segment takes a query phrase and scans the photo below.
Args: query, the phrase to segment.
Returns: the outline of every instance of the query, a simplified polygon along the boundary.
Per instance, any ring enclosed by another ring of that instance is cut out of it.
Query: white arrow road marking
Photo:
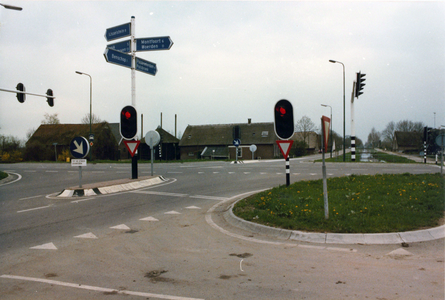
[[[121,224],[116,226],[110,227],[111,229],[126,230],[130,230],[130,229],[127,225],[123,224]]]
[[[78,152],[79,154],[83,154],[83,143],[81,140],[80,145],[78,144],[76,140],[74,140],[74,144],[76,148],[77,149],[73,149],[74,152]]]
[[[96,237],[91,231],[90,233],[82,234],[83,235],[74,236],[74,238],[80,238],[93,239],[97,239],[97,235]]]
[[[47,250],[57,250],[57,247],[52,243],[46,243],[48,244],[37,245],[39,246],[30,247],[30,249]]]

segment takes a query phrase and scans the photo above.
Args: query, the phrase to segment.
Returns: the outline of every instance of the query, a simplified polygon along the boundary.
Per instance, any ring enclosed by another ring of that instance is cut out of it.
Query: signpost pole
[[[327,184],[327,178],[325,160],[325,155],[327,144],[328,138],[325,137],[328,136],[329,132],[329,126],[326,129],[324,117],[321,118],[322,132],[321,138],[322,154],[322,164],[323,186],[324,204],[325,220],[329,219],[328,197]],[[330,119],[329,121],[329,125],[330,125]],[[325,145],[326,142],[326,147]]]
[[[153,176],[153,170],[154,154],[154,147],[152,146],[150,146],[151,152],[151,176]],[[154,138],[150,137],[150,145],[153,145],[153,139]]]
[[[285,160],[286,162],[286,186],[289,186],[290,184],[290,169],[289,156],[287,156]]]
[[[131,69],[131,90],[132,104],[135,108],[136,106],[136,96],[135,77],[136,57],[135,33],[135,18],[133,15],[131,18],[131,41],[130,43],[132,60]]]
[[[79,166],[79,188],[82,188],[81,180],[82,178],[82,168],[83,167]]]

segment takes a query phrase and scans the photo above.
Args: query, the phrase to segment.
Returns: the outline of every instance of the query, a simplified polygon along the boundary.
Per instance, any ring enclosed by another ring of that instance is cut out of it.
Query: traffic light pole
[[[355,162],[356,158],[355,138],[355,128],[354,109],[354,103],[355,87],[356,83],[354,81],[353,83],[353,87],[351,97],[351,161]]]
[[[4,89],[0,88],[0,91],[9,92],[19,94],[24,94],[29,95],[42,97],[55,99],[56,98],[55,96],[51,96],[45,95],[37,94],[26,92],[24,92],[16,90],[12,90]]]

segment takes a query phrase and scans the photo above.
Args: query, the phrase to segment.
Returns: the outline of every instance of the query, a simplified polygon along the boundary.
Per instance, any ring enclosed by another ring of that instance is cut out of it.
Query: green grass
[[[0,180],[5,178],[8,177],[8,174],[4,172],[0,171]]]
[[[270,226],[287,229],[309,231],[347,233],[372,233],[401,232],[437,226],[439,221],[444,215],[444,178],[439,174],[429,174],[413,175],[407,173],[388,175],[366,175],[331,178],[327,180],[329,200],[329,220],[324,219],[324,204],[322,180],[296,182],[288,187],[282,186],[265,191],[242,200],[237,203],[233,210],[236,215],[246,220]]]

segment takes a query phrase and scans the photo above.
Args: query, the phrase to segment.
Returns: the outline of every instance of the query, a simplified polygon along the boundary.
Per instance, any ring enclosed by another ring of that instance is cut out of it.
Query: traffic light
[[[121,136],[125,139],[130,140],[134,138],[137,133],[137,115],[135,107],[129,105],[129,106],[124,107],[121,111],[120,118],[120,130]]]
[[[292,104],[287,100],[283,99],[278,101],[275,105],[274,110],[274,118],[275,132],[277,136],[281,139],[289,139],[294,133],[294,122],[293,109]]]
[[[24,103],[26,99],[26,94],[21,93],[17,93],[17,98],[20,103]],[[25,87],[22,83],[18,83],[17,88],[16,86],[16,90],[23,92],[27,91],[26,90]]]
[[[52,89],[48,89],[46,95],[50,97],[47,97],[47,101],[49,106],[52,107],[54,106],[54,98],[51,97],[53,97],[53,93]]]
[[[361,72],[357,72],[359,73],[356,73],[356,80],[355,97],[357,97],[358,99],[359,95],[363,94],[363,92],[362,91],[365,85],[364,81],[367,80],[364,78],[366,74],[361,74]]]

